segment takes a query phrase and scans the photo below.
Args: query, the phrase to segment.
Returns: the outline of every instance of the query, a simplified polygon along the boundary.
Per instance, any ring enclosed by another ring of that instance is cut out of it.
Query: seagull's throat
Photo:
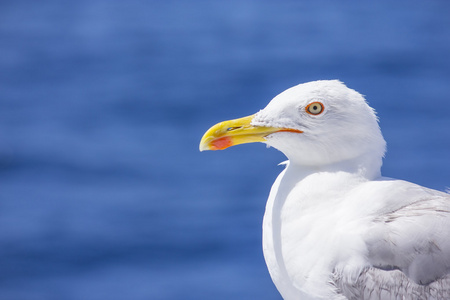
[[[249,116],[233,120],[221,122],[211,127],[203,136],[200,143],[200,151],[209,150],[222,150],[232,146],[246,143],[261,142],[265,142],[267,141],[266,137],[275,133],[283,132],[298,133],[303,133],[301,130],[277,127],[255,126],[251,124],[254,117],[254,115]]]

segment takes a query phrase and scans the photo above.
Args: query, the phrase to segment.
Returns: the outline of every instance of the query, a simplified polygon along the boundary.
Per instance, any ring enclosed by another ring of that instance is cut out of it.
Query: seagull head
[[[287,156],[291,164],[313,167],[319,167],[339,164],[353,161],[364,168],[364,164],[374,164],[380,168],[386,145],[380,130],[375,112],[366,102],[362,95],[346,86],[338,80],[323,80],[301,84],[288,89],[275,97],[265,108],[253,115],[238,119],[222,122],[211,127],[202,138],[200,145],[200,150],[221,150],[239,144],[255,142],[262,142],[279,150]]]

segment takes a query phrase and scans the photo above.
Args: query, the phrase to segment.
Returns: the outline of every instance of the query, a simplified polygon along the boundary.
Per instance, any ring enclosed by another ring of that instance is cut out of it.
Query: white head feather
[[[322,80],[301,84],[288,89],[277,96],[262,110],[255,115],[251,125],[282,127],[301,130],[304,134],[286,133],[282,132],[267,136],[267,144],[283,152],[289,159],[291,163],[319,168],[326,167],[338,164],[341,169],[344,162],[349,168],[355,168],[371,177],[378,176],[385,150],[386,144],[381,133],[376,115],[373,109],[369,107],[362,95],[346,86],[338,80]],[[323,103],[324,111],[318,115],[308,114],[306,110],[307,105],[314,102]]]

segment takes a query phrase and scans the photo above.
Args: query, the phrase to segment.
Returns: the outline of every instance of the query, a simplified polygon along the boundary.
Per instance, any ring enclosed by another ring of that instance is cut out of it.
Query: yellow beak
[[[222,150],[235,145],[256,142],[265,142],[268,135],[278,132],[288,132],[303,133],[299,130],[286,128],[268,127],[256,126],[250,125],[254,115],[219,123],[210,128],[203,136],[200,143],[200,151],[209,150]]]

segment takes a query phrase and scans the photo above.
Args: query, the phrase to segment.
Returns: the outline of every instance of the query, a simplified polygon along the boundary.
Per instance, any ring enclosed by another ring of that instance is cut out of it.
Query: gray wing
[[[342,277],[334,276],[334,284],[338,293],[351,300],[382,300],[399,299],[416,300],[446,300],[450,299],[450,277],[449,275],[425,285],[417,284],[409,278],[400,270],[385,270],[372,267],[365,269],[361,274],[356,282],[345,282]]]
[[[346,282],[335,273],[334,284],[340,293],[350,299],[450,299],[450,195],[425,189],[412,202],[389,212],[385,212],[375,217],[373,223],[365,239],[368,251],[368,259],[371,265],[363,270],[355,282]]]

